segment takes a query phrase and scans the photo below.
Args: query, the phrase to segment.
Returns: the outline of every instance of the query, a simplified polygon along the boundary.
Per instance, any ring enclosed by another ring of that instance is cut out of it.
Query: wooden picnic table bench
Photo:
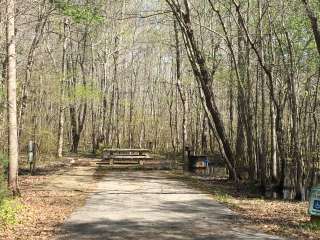
[[[107,149],[103,152],[106,154],[113,155],[113,154],[124,155],[128,155],[136,153],[137,154],[141,155],[152,152],[148,149]]]
[[[154,159],[153,158],[149,156],[150,150],[148,149],[106,149],[103,153],[103,161],[109,161],[110,166],[111,165],[116,164],[138,164],[143,165],[145,161],[150,160]]]

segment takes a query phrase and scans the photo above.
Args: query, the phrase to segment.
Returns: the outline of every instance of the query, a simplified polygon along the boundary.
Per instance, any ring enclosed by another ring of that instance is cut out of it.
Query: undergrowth
[[[7,171],[8,165],[8,159],[6,155],[0,152],[0,228],[8,226],[17,224],[19,222],[18,219],[18,214],[22,211],[23,207],[23,205],[17,200],[9,198],[8,195],[6,184],[5,176]]]
[[[0,152],[0,205],[3,200],[4,200],[7,195],[5,180],[5,176],[6,170],[8,166],[8,159],[4,153]]]
[[[320,222],[307,222],[309,223],[305,223],[301,225],[302,227],[303,228],[310,231],[320,231]]]
[[[4,227],[17,224],[19,223],[19,217],[18,219],[19,214],[24,208],[23,204],[21,204],[18,200],[8,199],[4,199],[0,204],[0,227]]]

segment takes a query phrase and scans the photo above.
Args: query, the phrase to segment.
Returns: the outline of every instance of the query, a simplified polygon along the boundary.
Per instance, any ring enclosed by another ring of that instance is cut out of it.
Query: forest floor
[[[25,240],[52,239],[55,234],[57,227],[63,223],[68,216],[72,213],[74,209],[83,205],[87,196],[94,188],[98,178],[95,174],[94,168],[86,167],[73,167],[69,164],[70,160],[67,160],[52,164],[45,164],[39,167],[35,176],[30,176],[26,170],[22,170],[20,177],[20,188],[22,196],[17,200],[22,207],[17,215],[18,216],[17,223],[13,225],[9,225],[5,226],[0,224],[0,239],[12,240],[17,239]]]
[[[309,203],[305,202],[287,201],[279,200],[265,199],[254,193],[254,191],[244,184],[237,187],[230,181],[223,179],[213,179],[196,176],[188,176],[178,173],[173,173],[172,177],[180,180],[195,188],[211,194],[215,200],[227,206],[234,211],[240,214],[241,218],[251,224],[251,226],[267,233],[283,236],[289,239],[320,239],[320,224],[310,224],[310,217],[307,212]]]

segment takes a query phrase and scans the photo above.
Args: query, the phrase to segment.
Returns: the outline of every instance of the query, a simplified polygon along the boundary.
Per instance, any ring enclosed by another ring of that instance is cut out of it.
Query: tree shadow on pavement
[[[207,240],[248,239],[261,240],[282,239],[276,237],[263,234],[242,227],[238,221],[238,217],[231,211],[225,208],[220,204],[213,202],[211,203],[205,200],[194,200],[190,201],[185,201],[181,203],[174,201],[167,201],[159,206],[150,208],[149,212],[144,209],[135,209],[140,210],[149,216],[156,214],[161,213],[161,217],[156,216],[149,219],[143,217],[134,219],[124,218],[119,216],[118,220],[113,217],[112,219],[108,218],[108,211],[104,218],[97,218],[93,221],[86,221],[86,220],[67,222],[62,228],[56,240],[73,239],[122,240],[189,240]],[[92,202],[92,206],[103,199],[96,198],[96,202]],[[163,216],[168,216],[168,219],[163,219]],[[108,203],[114,204],[112,201]]]

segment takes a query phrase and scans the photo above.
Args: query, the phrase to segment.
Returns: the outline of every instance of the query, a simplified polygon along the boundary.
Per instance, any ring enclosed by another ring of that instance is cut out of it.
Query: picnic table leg
[[[110,161],[110,165],[113,165],[114,163],[114,161],[111,157]]]
[[[141,166],[145,165],[144,164],[143,160],[139,160],[139,165]]]

